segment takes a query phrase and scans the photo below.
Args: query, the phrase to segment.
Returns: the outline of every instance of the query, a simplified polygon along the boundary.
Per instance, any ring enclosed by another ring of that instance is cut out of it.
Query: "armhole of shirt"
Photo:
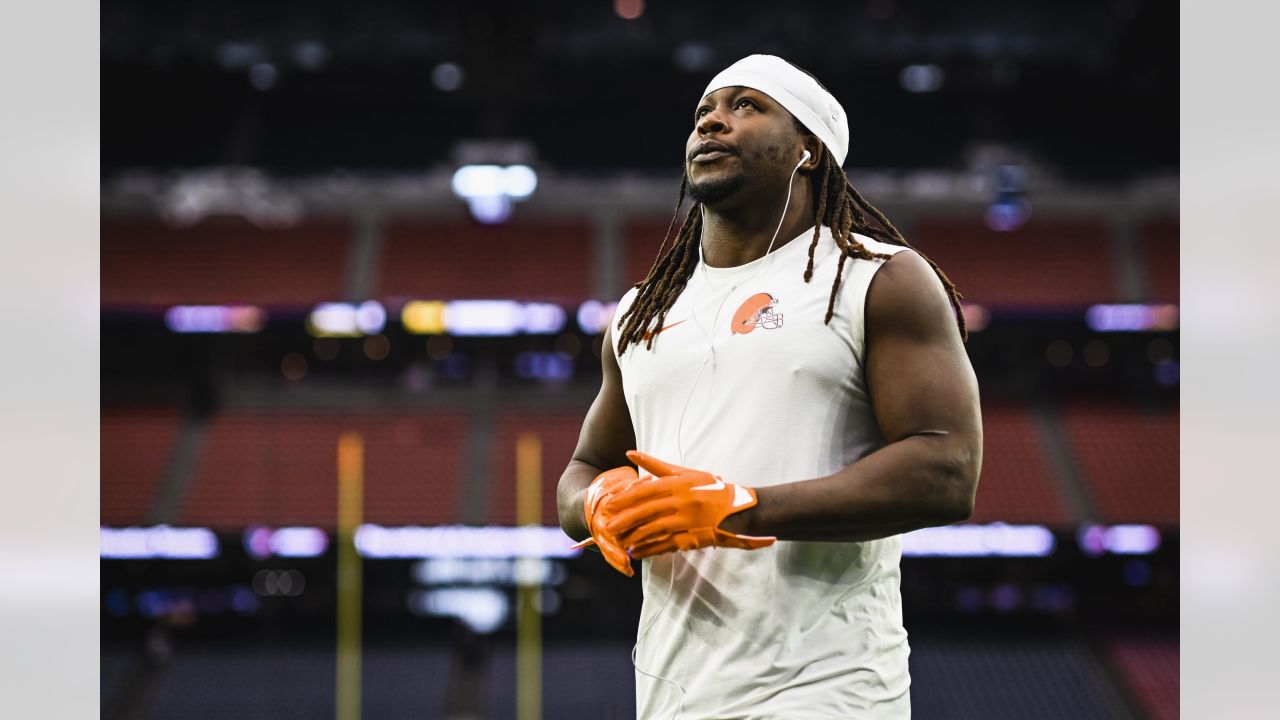
[[[620,300],[610,320],[609,328],[612,330],[610,351],[614,354],[615,360],[621,368],[621,358],[617,352],[617,348],[619,340],[617,324],[623,313],[631,306],[639,292],[638,288],[631,287]]]

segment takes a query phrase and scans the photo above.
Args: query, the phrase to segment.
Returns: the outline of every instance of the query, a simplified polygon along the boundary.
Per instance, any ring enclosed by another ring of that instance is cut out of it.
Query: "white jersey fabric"
[[[812,281],[802,280],[813,228],[764,257],[736,268],[699,266],[672,307],[651,351],[633,344],[618,360],[638,449],[666,461],[719,475],[729,482],[756,487],[829,476],[884,445],[868,397],[864,371],[864,305],[869,283],[883,260],[847,259],[831,324],[823,324],[839,254],[826,225],[815,252]],[[758,551],[716,548],[662,555],[643,561],[643,604],[635,656],[638,717],[644,720],[909,718],[908,638],[903,625],[900,592],[900,536],[865,542],[779,542]],[[893,254],[907,249],[858,236],[872,252]],[[620,300],[613,326],[637,296],[634,287]]]

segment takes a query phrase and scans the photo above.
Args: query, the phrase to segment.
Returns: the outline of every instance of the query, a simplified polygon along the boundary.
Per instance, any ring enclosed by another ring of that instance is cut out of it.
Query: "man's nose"
[[[713,132],[723,132],[729,127],[717,109],[712,109],[700,118],[696,124],[696,128],[699,134],[707,134]]]

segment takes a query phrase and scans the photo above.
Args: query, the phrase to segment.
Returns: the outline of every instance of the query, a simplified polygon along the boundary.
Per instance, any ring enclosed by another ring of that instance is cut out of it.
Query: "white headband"
[[[768,95],[795,116],[806,128],[820,139],[834,155],[838,164],[843,164],[848,150],[849,129],[846,115],[840,103],[813,78],[781,58],[771,55],[755,54],[739,60],[715,76],[704,91],[703,97],[721,88],[735,86],[749,87]]]

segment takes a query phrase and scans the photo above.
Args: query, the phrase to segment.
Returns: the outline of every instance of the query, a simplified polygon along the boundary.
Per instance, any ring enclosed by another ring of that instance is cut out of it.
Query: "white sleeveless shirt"
[[[884,445],[869,401],[864,373],[864,306],[869,283],[883,260],[846,259],[832,322],[823,324],[839,255],[829,228],[823,226],[810,283],[802,280],[813,228],[760,259],[731,269],[699,266],[673,305],[651,351],[634,344],[618,359],[638,449],[666,461],[715,474],[734,484],[759,487],[829,476]],[[642,720],[901,718],[910,717],[907,633],[903,625],[899,584],[900,537],[864,542],[781,542],[757,551],[715,548],[661,555],[642,562],[643,604],[636,651],[637,713]],[[907,249],[857,236],[873,252],[892,254]],[[638,293],[633,287],[620,301],[613,327]]]

